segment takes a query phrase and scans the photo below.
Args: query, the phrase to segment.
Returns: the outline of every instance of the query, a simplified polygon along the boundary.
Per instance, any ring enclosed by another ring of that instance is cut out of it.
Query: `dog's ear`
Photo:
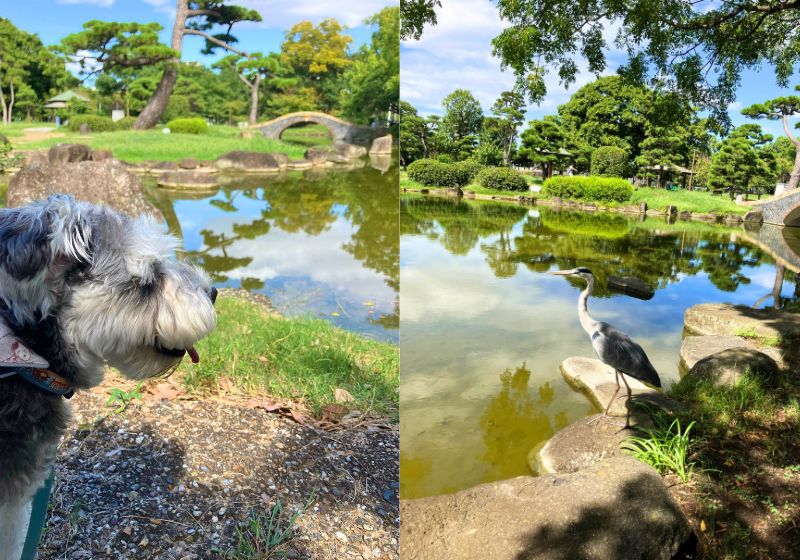
[[[8,275],[18,280],[31,278],[48,265],[51,257],[51,249],[49,235],[49,219],[40,211],[33,211],[29,206],[20,208],[0,210],[0,265]]]
[[[19,280],[30,279],[56,261],[81,262],[90,262],[91,228],[82,204],[65,195],[53,195],[48,200],[13,209],[0,209],[0,266],[13,278]]]
[[[47,201],[47,212],[50,220],[49,229],[52,257],[54,261],[66,261],[76,263],[87,263],[91,261],[91,244],[92,230],[88,215],[89,210],[87,205],[77,202],[68,195],[51,195]]]

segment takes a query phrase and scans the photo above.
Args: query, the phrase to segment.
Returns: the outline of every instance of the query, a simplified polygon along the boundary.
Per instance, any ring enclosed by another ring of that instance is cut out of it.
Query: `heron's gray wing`
[[[648,383],[657,387],[662,387],[658,374],[640,345],[635,342],[623,332],[604,322],[599,322],[596,329],[591,336],[593,348],[600,359],[606,364],[630,376]]]

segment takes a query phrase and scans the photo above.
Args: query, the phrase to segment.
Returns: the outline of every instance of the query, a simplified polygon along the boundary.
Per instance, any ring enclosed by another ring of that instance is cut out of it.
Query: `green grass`
[[[600,201],[583,200],[582,203],[594,203],[600,206],[616,207],[630,205],[637,205],[641,202],[646,202],[649,209],[664,210],[669,206],[675,206],[680,211],[688,210],[693,213],[725,213],[744,214],[750,209],[745,206],[739,206],[726,195],[714,195],[708,192],[683,190],[671,191],[646,187],[634,189],[633,194],[630,200],[622,203],[608,203]],[[472,191],[478,194],[497,195],[506,196],[531,195],[540,200],[548,198],[541,193],[535,193],[515,192],[486,189],[475,182],[463,188],[464,191]],[[408,178],[405,172],[400,173],[400,188],[417,191],[426,187]],[[541,184],[541,179],[525,175],[529,183]]]
[[[680,211],[688,210],[694,213],[728,213],[743,214],[749,211],[748,207],[736,205],[727,195],[714,195],[708,192],[683,190],[671,191],[646,187],[635,188],[630,201],[623,204],[638,204],[645,201],[650,209],[665,210],[669,206],[674,206]]]
[[[286,557],[281,548],[292,540],[294,536],[294,527],[298,519],[308,508],[314,500],[313,494],[307,501],[303,508],[294,512],[286,519],[282,504],[279,500],[269,511],[255,511],[251,512],[244,528],[236,527],[237,541],[236,546],[230,557],[236,560],[264,560],[272,558]]]
[[[285,153],[295,160],[304,157],[305,147],[301,145],[265,138],[257,134],[253,138],[245,139],[239,136],[239,128],[220,125],[210,126],[209,132],[205,134],[164,134],[160,126],[155,129],[141,131],[135,130],[94,133],[84,137],[63,127],[58,131],[66,135],[33,142],[21,142],[11,139],[16,149],[23,150],[48,148],[59,143],[84,143],[95,149],[108,149],[119,159],[131,162],[138,162],[146,160],[175,161],[190,157],[202,160],[210,160],[232,150]]]
[[[534,196],[538,199],[547,198],[538,193],[533,193],[529,191],[513,191],[493,189],[488,189],[474,181],[461,189],[464,191],[471,191],[477,194],[517,197],[521,195],[528,196]],[[412,191],[418,191],[429,188],[417,182],[410,179],[405,171],[400,171],[400,182],[399,186],[401,189],[405,188]],[[542,182],[540,178],[524,174],[523,176],[529,184],[537,184],[541,185]]]
[[[323,125],[310,123],[304,126],[298,126],[289,128],[284,131],[281,136],[281,140],[305,146],[330,145],[333,143],[333,139],[328,128]]]
[[[754,326],[742,327],[735,330],[734,334],[737,336],[748,339],[753,339],[762,346],[777,347],[781,345],[782,337],[778,336],[769,337],[758,335]]]
[[[20,122],[16,121],[5,125],[0,124],[0,133],[11,139],[21,137],[24,133],[24,129],[31,128],[54,127],[55,125],[49,122],[28,122],[24,121]]]
[[[695,423],[691,421],[684,430],[681,429],[680,420],[676,419],[666,428],[657,428],[653,430],[647,430],[647,436],[632,436],[627,439],[624,445],[626,451],[639,460],[652,466],[662,473],[673,472],[684,482],[689,481],[694,464],[686,461],[690,445],[689,434]]]
[[[290,318],[271,316],[257,306],[232,297],[220,297],[216,304],[218,323],[215,332],[197,345],[202,361],[198,364],[183,364],[179,370],[184,384],[189,391],[203,392],[216,390],[222,378],[227,378],[240,390],[252,393],[263,393],[301,401],[318,415],[324,406],[335,403],[334,391],[338,388],[348,391],[355,400],[345,405],[363,412],[374,411],[396,419],[398,412],[399,378],[399,353],[396,345],[374,341],[336,327],[324,320],[304,317]]]

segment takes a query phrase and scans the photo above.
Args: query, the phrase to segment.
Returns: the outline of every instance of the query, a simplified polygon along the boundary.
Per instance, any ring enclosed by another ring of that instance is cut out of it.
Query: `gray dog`
[[[217,294],[205,272],[172,258],[179,243],[151,218],[131,219],[108,208],[75,201],[70,197],[60,195],[16,209],[0,210],[0,560],[18,560],[26,534],[31,498],[47,477],[55,459],[57,445],[67,426],[70,412],[66,399],[76,390],[92,388],[100,383],[107,363],[131,379],[143,379],[173,369],[187,352],[195,363],[199,358],[193,345],[212,331],[215,325],[214,301]]]

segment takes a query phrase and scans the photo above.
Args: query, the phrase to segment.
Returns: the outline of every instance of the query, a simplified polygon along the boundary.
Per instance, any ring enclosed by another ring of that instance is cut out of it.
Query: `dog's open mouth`
[[[155,349],[164,355],[176,358],[182,358],[187,353],[188,353],[193,363],[199,363],[200,360],[199,355],[194,346],[184,349],[176,349],[166,348],[156,341]]]

